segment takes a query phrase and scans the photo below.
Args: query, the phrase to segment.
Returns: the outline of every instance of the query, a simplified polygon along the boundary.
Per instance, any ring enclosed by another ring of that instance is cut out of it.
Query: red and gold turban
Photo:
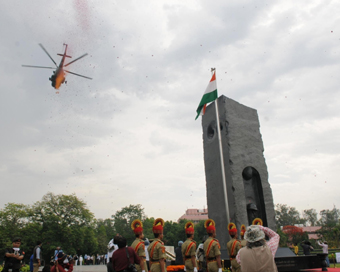
[[[241,226],[241,228],[240,235],[243,236],[244,236],[244,235],[246,231],[246,227],[243,223]]]
[[[164,220],[161,218],[157,218],[154,222],[152,231],[154,232],[152,233],[161,233],[163,232]]]
[[[204,226],[206,229],[207,233],[214,233],[212,232],[216,231],[215,225],[215,221],[212,219],[207,219],[204,224]]]
[[[228,230],[230,235],[236,235],[237,233],[237,229],[235,224],[233,223],[229,223],[228,226]]]
[[[189,223],[188,221],[185,225],[185,230],[186,234],[194,234],[194,225],[193,223],[189,221]]]
[[[142,222],[138,219],[136,219],[132,222],[131,227],[135,234],[141,234],[143,231],[143,226]]]
[[[259,218],[255,218],[252,223],[252,225],[259,225],[263,226],[263,221]]]

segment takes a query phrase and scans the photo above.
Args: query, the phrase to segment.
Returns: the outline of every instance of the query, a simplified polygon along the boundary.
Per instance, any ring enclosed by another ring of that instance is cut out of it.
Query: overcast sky
[[[227,1],[174,0],[170,1],[150,0],[101,1],[69,0],[51,1],[39,0],[27,1],[1,1],[0,22],[0,73],[1,77],[0,108],[1,145],[0,162],[1,191],[0,208],[9,202],[32,204],[48,192],[59,194],[75,194],[86,202],[97,218],[108,218],[118,210],[131,204],[142,204],[148,217],[161,217],[167,220],[176,220],[189,208],[206,208],[206,195],[201,118],[195,121],[196,109],[211,76],[210,67],[216,67],[218,93],[258,110],[267,166],[275,204],[282,203],[296,207],[300,212],[304,209],[332,209],[334,204],[340,209],[339,187],[340,95],[340,2],[323,0],[251,1],[247,0]],[[55,61],[59,64],[64,42],[69,45],[68,54],[75,58],[87,52],[88,56],[69,66],[69,71],[94,78],[90,80],[71,75],[67,75],[67,85],[62,85],[58,95],[48,80],[53,70],[25,68],[21,64],[48,66],[54,65],[40,47],[39,43],[43,44]]]

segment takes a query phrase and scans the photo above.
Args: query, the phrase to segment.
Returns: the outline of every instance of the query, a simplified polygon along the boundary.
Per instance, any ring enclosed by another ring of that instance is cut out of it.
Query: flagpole
[[[223,187],[224,197],[225,207],[226,211],[227,225],[230,223],[229,208],[227,192],[226,180],[225,173],[224,161],[222,143],[221,137],[220,122],[219,118],[218,101],[218,97],[215,101],[216,120],[217,124],[217,129],[219,145],[219,149],[221,166],[222,181]],[[212,74],[215,73],[215,78],[216,76],[216,68],[211,68],[211,72]]]

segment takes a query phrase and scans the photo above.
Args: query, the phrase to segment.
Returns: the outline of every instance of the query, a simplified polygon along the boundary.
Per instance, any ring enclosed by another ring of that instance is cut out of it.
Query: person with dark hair
[[[126,238],[125,238],[121,236],[117,236],[114,238],[114,242],[118,245],[118,250],[117,250],[113,253],[111,261],[112,261],[112,266],[114,271],[117,272],[128,272],[128,267],[130,263],[133,264],[140,264],[140,260],[138,256],[132,247],[126,247],[127,243]],[[129,255],[129,260],[127,256],[127,255]]]
[[[166,272],[165,261],[166,257],[164,243],[162,242],[163,236],[164,238],[163,232],[164,220],[160,218],[158,218],[154,221],[152,230],[155,238],[151,244],[149,245],[148,250],[150,261],[150,271],[153,272]]]
[[[67,255],[62,252],[59,252],[57,256],[57,260],[51,268],[51,272],[67,272],[65,271],[72,272],[73,270],[73,259],[69,262],[67,262],[65,263],[67,256]]]
[[[38,272],[41,265],[42,256],[41,245],[42,247],[42,243],[41,241],[37,241],[36,245],[33,251],[33,272]]]
[[[235,224],[233,223],[229,223],[228,227],[229,235],[230,235],[232,239],[227,243],[227,248],[232,268],[232,272],[240,272],[241,270],[241,266],[237,263],[236,258],[236,256],[241,247],[241,243],[238,239],[237,241],[237,229]]]
[[[193,240],[194,236],[194,224],[190,221],[185,224],[185,231],[187,238],[187,239],[183,244],[181,249],[183,258],[185,261],[185,267],[187,272],[197,272],[196,256],[196,242]]]
[[[182,248],[181,250],[183,243],[183,241],[178,241],[178,247],[175,248],[175,253],[176,257],[175,262],[176,265],[184,265],[184,263],[182,253]]]
[[[303,250],[303,254],[307,256],[307,255],[311,255],[310,252],[311,251],[315,250],[314,249],[311,245],[312,244],[308,241],[302,241],[304,242],[300,242],[302,243],[300,244]]]
[[[12,248],[7,248],[5,252],[5,257],[4,261],[5,261],[4,267],[2,271],[4,272],[8,272],[10,270],[13,272],[19,272],[19,270],[21,266],[21,262],[24,257],[25,253],[20,250],[21,240],[21,238],[17,237],[12,240]]]
[[[208,272],[222,272],[221,258],[221,254],[219,240],[215,239],[216,235],[216,231],[215,224],[214,220],[210,219],[207,219],[204,224],[204,226],[209,236],[207,240],[205,241],[203,246],[206,258]]]
[[[274,260],[276,252],[278,248],[280,237],[277,233],[270,229],[261,225],[250,225],[245,233],[245,238],[247,241],[246,247],[241,248],[238,253],[236,257],[237,262],[241,265],[242,272],[276,272],[278,271]],[[269,236],[269,241],[266,243],[265,236]]]
[[[59,252],[63,252],[63,251],[60,246],[57,246],[54,253],[54,258],[56,262],[58,260],[58,256]]]
[[[131,227],[134,233],[136,238],[132,244],[131,247],[134,249],[140,260],[140,265],[136,265],[136,268],[138,272],[143,272],[147,271],[146,266],[146,261],[145,263],[146,258],[145,249],[145,244],[143,240],[144,236],[143,231],[143,226],[142,222],[138,219],[137,219],[132,222]]]
[[[323,251],[323,253],[327,254],[326,258],[326,262],[328,267],[330,266],[330,262],[328,256],[328,245],[327,241],[324,241],[323,243],[319,241],[317,241],[318,245],[322,247]]]
[[[107,265],[106,263],[107,268],[107,272],[113,272],[112,263],[112,256],[113,254],[118,248],[117,244],[115,242],[115,238],[114,238],[110,240],[107,247],[108,247],[107,260]],[[120,235],[118,234],[117,233],[115,237],[117,237]]]
[[[51,270],[50,264],[45,264],[45,265],[42,270],[42,272],[50,272]]]

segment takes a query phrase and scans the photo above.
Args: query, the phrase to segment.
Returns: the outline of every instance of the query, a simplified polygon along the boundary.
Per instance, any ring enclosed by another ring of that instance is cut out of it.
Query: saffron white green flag
[[[202,98],[196,111],[197,113],[195,120],[197,119],[199,115],[204,115],[206,107],[206,104],[214,101],[218,97],[217,92],[217,86],[216,82],[215,71],[204,93]]]

